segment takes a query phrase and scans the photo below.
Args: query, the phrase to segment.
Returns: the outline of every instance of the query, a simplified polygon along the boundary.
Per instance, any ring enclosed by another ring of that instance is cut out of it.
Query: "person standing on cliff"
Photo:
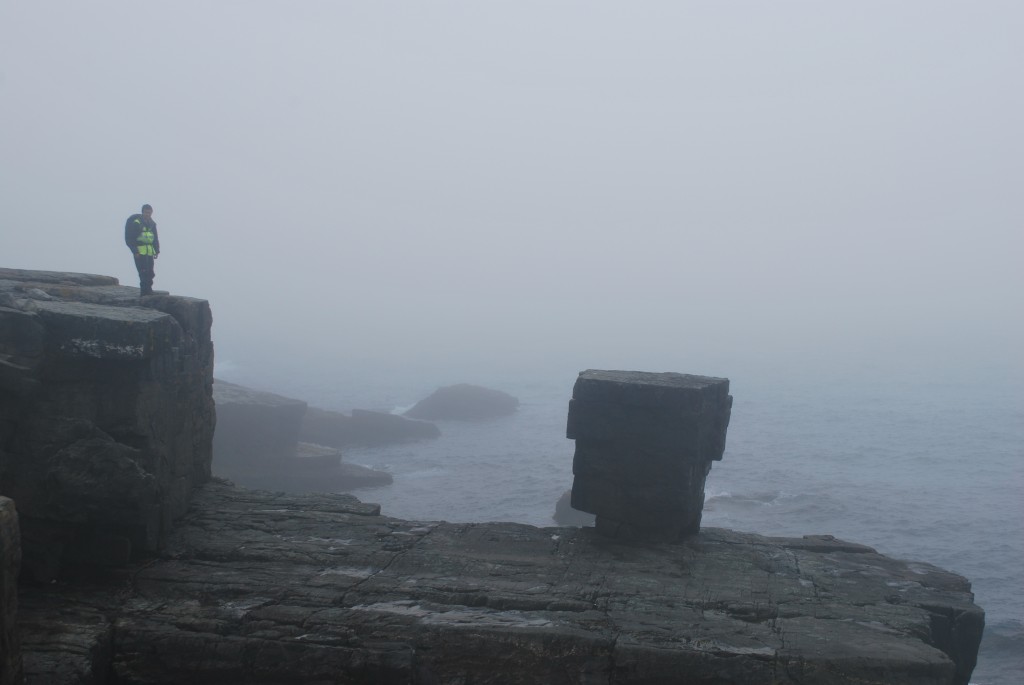
[[[125,242],[132,252],[140,281],[140,296],[145,296],[153,293],[152,287],[155,276],[154,261],[159,255],[160,250],[156,224],[152,219],[153,209],[151,205],[145,203],[141,209],[141,213],[130,216],[126,222],[125,229]]]

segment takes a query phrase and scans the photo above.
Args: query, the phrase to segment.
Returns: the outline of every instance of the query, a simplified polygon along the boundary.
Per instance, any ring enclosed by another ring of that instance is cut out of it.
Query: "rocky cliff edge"
[[[160,294],[140,298],[138,289],[118,285],[117,279],[98,275],[0,269],[0,494],[14,499],[20,517],[23,555],[22,576],[47,582],[85,565],[118,565],[141,553],[157,553],[169,533],[172,521],[185,513],[192,490],[209,479],[215,416],[211,393],[213,361],[210,308],[205,300]]]
[[[18,600],[4,599],[4,631],[18,610],[17,634],[4,636],[4,646],[21,644],[22,659],[6,652],[0,678],[23,669],[27,683],[404,683],[636,683],[967,684],[975,662],[985,618],[964,578],[929,565],[891,559],[870,548],[821,536],[784,540],[709,528],[680,542],[639,544],[600,537],[592,528],[539,528],[516,524],[459,524],[405,521],[381,516],[378,507],[344,495],[289,495],[240,489],[208,477],[213,415],[209,308],[204,301],[160,295],[139,301],[136,290],[98,276],[0,270],[0,492],[15,501],[4,506],[3,582],[17,571],[16,503],[31,581],[76,560],[128,559],[127,564],[87,578],[22,584]]]

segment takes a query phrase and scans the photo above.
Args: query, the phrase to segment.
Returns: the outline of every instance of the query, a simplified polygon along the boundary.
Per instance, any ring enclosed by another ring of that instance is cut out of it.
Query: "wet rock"
[[[406,521],[380,516],[378,508],[347,496],[286,495],[240,490],[215,481],[203,489],[160,560],[137,568],[103,613],[113,620],[110,672],[122,683],[239,682],[262,684],[289,682],[418,683],[497,682],[516,684],[678,682],[681,672],[692,682],[838,684],[968,683],[984,620],[965,579],[929,565],[893,560],[867,547],[829,538],[771,538],[710,528],[682,542],[635,544],[608,539],[587,528],[539,528],[516,524],[456,524]],[[33,601],[24,620],[44,624],[52,617],[76,616],[107,600],[89,588],[76,595],[65,586],[32,589],[32,593],[60,593],[61,603]],[[97,620],[94,629],[99,652],[108,634]]]
[[[436,420],[481,420],[510,415],[517,411],[519,403],[518,399],[501,391],[468,384],[461,384],[440,388],[405,412],[405,416],[431,421]]]
[[[101,585],[55,583],[23,589],[19,624],[22,640],[25,685],[104,685],[109,682],[113,652],[114,618],[122,602],[117,593],[124,591],[125,585],[108,581]]]

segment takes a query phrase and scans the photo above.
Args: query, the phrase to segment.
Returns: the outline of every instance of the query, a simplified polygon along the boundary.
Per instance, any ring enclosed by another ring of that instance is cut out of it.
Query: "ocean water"
[[[827,534],[869,545],[892,557],[930,562],[970,578],[978,604],[986,610],[986,629],[973,682],[977,685],[1014,685],[1024,681],[1024,395],[1023,379],[1000,369],[964,371],[839,374],[751,373],[730,376],[734,404],[724,459],[714,465],[707,482],[703,524],[771,535]],[[566,411],[576,371],[531,379],[496,379],[484,384],[517,395],[522,405],[515,416],[475,423],[439,422],[441,438],[396,446],[347,450],[345,460],[393,473],[394,484],[354,492],[363,501],[380,503],[386,515],[415,520],[510,521],[550,527],[556,500],[571,487],[573,442],[565,438]],[[438,387],[424,383],[328,381],[322,377],[314,383],[295,378],[266,389],[307,400],[312,405],[344,411],[357,407],[400,412]]]

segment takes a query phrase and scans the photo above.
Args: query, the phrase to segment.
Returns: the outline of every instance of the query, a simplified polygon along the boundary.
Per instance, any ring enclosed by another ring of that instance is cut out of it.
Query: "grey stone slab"
[[[617,370],[597,370],[591,369],[580,373],[574,386],[573,399],[657,408],[666,408],[685,413],[699,411],[705,402],[719,402],[728,394],[730,382],[726,379],[670,372],[661,373]]]
[[[202,489],[160,560],[135,569],[120,593],[61,593],[64,612],[109,601],[104,613],[113,621],[110,670],[122,683],[242,682],[260,684],[287,682],[416,683],[460,682],[543,683],[671,683],[685,673],[689,682],[892,685],[934,683],[967,684],[984,621],[965,579],[932,566],[886,558],[867,547],[829,538],[771,538],[711,528],[681,543],[641,544],[609,540],[590,529],[404,521],[376,515],[378,509],[350,497],[304,496],[241,490],[215,481]],[[45,622],[45,606],[23,620]]]
[[[34,309],[46,331],[48,348],[64,356],[104,359],[142,360],[152,357],[163,341],[174,339],[178,327],[173,318],[161,312],[148,309],[118,307],[74,302],[55,301],[37,303]]]

